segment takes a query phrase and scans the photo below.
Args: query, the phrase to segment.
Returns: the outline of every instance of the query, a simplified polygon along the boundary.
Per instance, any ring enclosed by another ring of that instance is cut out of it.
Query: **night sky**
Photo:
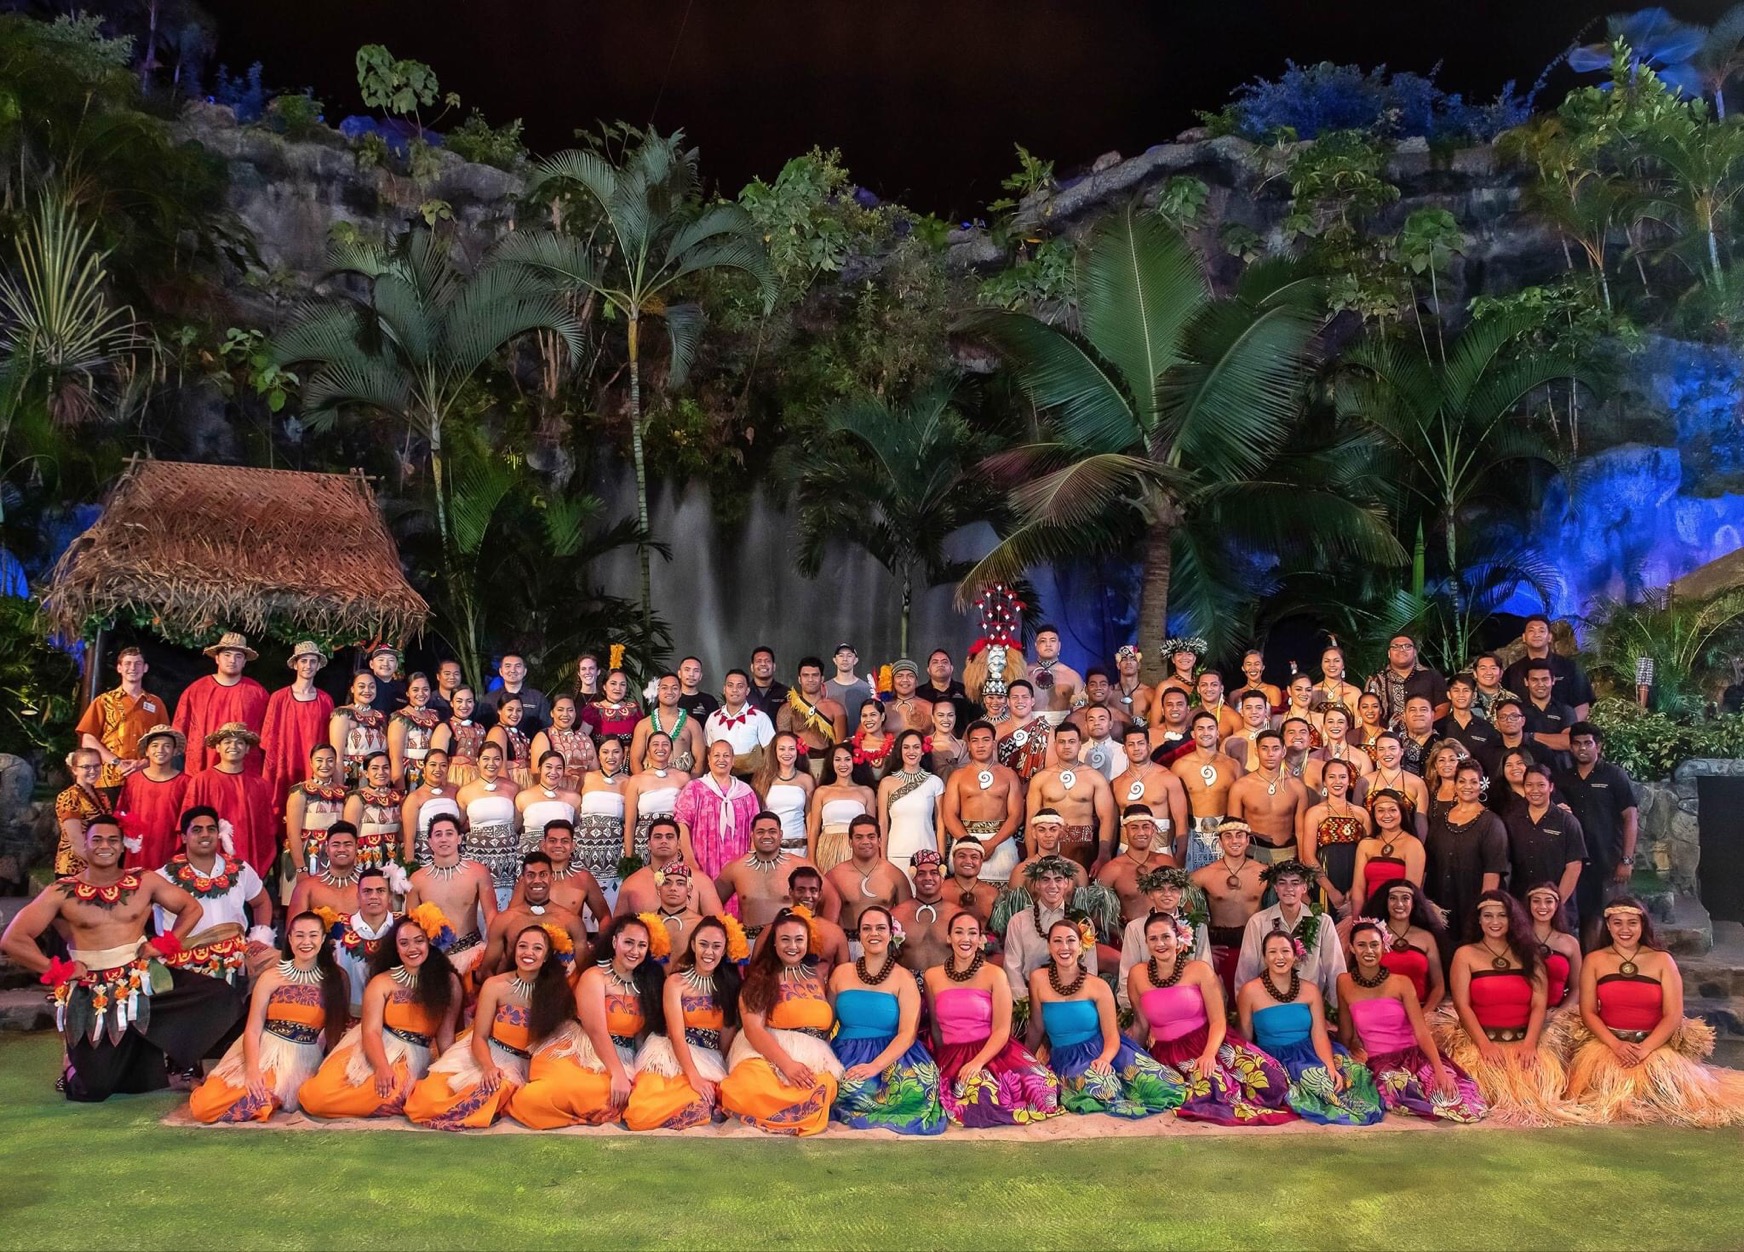
[[[1634,5],[1577,0],[843,0],[634,0],[627,4],[576,0],[207,0],[220,28],[221,55],[235,71],[258,58],[270,87],[314,87],[334,120],[358,108],[352,60],[357,45],[372,41],[434,65],[442,84],[497,123],[521,115],[536,152],[566,146],[575,127],[615,118],[682,128],[701,146],[704,175],[730,191],[812,146],[839,147],[858,183],[917,208],[961,218],[998,195],[998,180],[1015,168],[1014,141],[1072,173],[1110,149],[1132,155],[1194,123],[1194,110],[1219,108],[1238,82],[1282,71],[1286,57],[1307,63],[1327,59],[1425,72],[1441,60],[1441,86],[1487,101],[1509,77],[1529,85],[1584,27],[1597,40],[1603,12]],[[1724,0],[1689,0],[1669,7],[1687,20],[1712,21]]]

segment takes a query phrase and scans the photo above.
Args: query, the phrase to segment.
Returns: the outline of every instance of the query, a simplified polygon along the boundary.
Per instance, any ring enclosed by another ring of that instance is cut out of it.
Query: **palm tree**
[[[986,310],[968,324],[1000,352],[1048,424],[1037,441],[992,459],[996,474],[1022,479],[1009,498],[1018,523],[959,585],[960,600],[988,581],[1011,581],[1033,564],[1143,548],[1138,628],[1147,679],[1159,677],[1176,561],[1198,577],[1201,605],[1209,603],[1216,556],[1230,548],[1310,549],[1327,560],[1349,555],[1396,563],[1404,556],[1379,512],[1319,483],[1298,483],[1277,460],[1293,436],[1318,324],[1318,289],[1279,263],[1254,266],[1231,298],[1214,297],[1198,259],[1169,224],[1131,204],[1099,224],[1080,274],[1075,300],[1082,325],[1074,330],[1018,313]],[[1194,612],[1196,630],[1216,632],[1220,620]]]
[[[1623,691],[1634,690],[1637,659],[1646,655],[1655,661],[1655,703],[1661,712],[1696,712],[1713,691],[1732,681],[1728,661],[1744,642],[1744,590],[1733,589],[1702,598],[1678,597],[1668,589],[1648,594],[1636,605],[1609,598],[1599,604],[1588,622],[1593,629],[1593,672],[1607,676]]]
[[[1517,351],[1521,337],[1536,324],[1530,314],[1514,314],[1474,322],[1450,345],[1444,362],[1400,342],[1372,336],[1347,352],[1334,392],[1338,415],[1362,423],[1383,442],[1392,464],[1380,472],[1401,491],[1400,522],[1406,534],[1415,529],[1420,549],[1426,534],[1441,533],[1449,589],[1457,618],[1466,613],[1466,579],[1462,577],[1460,534],[1471,507],[1481,502],[1519,503],[1522,466],[1532,463],[1555,467],[1562,457],[1553,442],[1521,416],[1535,397],[1557,381],[1572,386],[1587,382],[1586,373],[1571,355],[1555,350]]]
[[[953,386],[940,380],[900,407],[872,397],[840,402],[823,414],[823,438],[802,455],[798,468],[798,568],[806,577],[815,577],[821,568],[826,543],[834,538],[859,545],[890,572],[901,587],[900,654],[907,655],[915,574],[923,571],[929,586],[960,578],[964,567],[946,557],[945,541],[964,526],[989,517],[999,506],[1001,495],[977,469],[990,450],[988,438],[977,433],[952,406]]]
[[[643,322],[653,318],[664,324],[670,346],[667,386],[682,386],[696,352],[704,319],[700,305],[670,301],[685,279],[711,270],[732,269],[750,275],[758,284],[766,312],[774,305],[775,281],[755,226],[739,206],[722,203],[703,206],[700,199],[697,149],[684,149],[682,130],[665,137],[650,129],[616,166],[597,150],[565,150],[538,165],[531,179],[528,195],[577,188],[600,214],[603,245],[553,232],[522,232],[508,239],[502,254],[569,294],[595,296],[626,322],[631,439],[640,529],[646,537],[649,527],[641,366]],[[650,554],[645,539],[639,554],[644,628],[652,615]]]
[[[365,242],[337,242],[329,252],[333,271],[363,278],[368,293],[358,300],[332,300],[305,305],[271,347],[278,364],[312,364],[302,391],[304,419],[316,430],[330,427],[343,409],[362,408],[397,419],[428,452],[438,528],[445,564],[456,556],[449,510],[450,487],[445,468],[445,428],[466,388],[498,351],[524,334],[546,330],[561,340],[572,360],[581,350],[582,328],[549,288],[520,267],[489,258],[468,276],[455,267],[446,244],[428,230],[418,229],[389,249]]]

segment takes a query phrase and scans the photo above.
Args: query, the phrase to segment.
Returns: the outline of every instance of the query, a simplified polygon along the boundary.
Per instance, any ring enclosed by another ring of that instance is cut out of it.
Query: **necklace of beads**
[[[982,953],[977,951],[966,970],[959,973],[955,966],[955,955],[945,967],[946,976],[952,981],[958,983],[971,982],[984,965],[984,957]]]

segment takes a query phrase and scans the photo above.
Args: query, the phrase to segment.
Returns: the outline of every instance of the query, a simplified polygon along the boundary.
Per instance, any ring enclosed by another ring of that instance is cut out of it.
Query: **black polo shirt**
[[[763,712],[773,721],[777,710],[786,702],[789,691],[789,687],[776,679],[767,690],[759,689],[754,682],[748,688],[747,703]]]
[[[406,691],[406,683],[399,679],[382,680],[378,676],[375,680],[376,685],[375,696],[371,703],[371,707],[389,717],[407,704]]]
[[[518,692],[510,693],[500,685],[478,697],[475,716],[481,723],[494,727],[498,720],[498,712],[503,701],[511,694],[520,697],[523,713],[519,728],[529,739],[551,724],[549,703],[543,692],[524,684]]]
[[[1558,773],[1555,784],[1582,827],[1589,863],[1606,873],[1613,871],[1623,854],[1623,815],[1626,810],[1637,806],[1632,781],[1622,769],[1608,761],[1599,760],[1585,779],[1574,768]]]
[[[1501,815],[1507,831],[1510,866],[1508,891],[1523,902],[1529,888],[1545,882],[1559,885],[1568,861],[1585,861],[1587,855],[1585,841],[1580,823],[1572,814],[1552,804],[1536,821],[1531,819],[1527,805],[1523,802],[1508,807]]]
[[[1549,656],[1541,659],[1550,666],[1553,675],[1552,700],[1571,706],[1593,703],[1595,698],[1591,685],[1581,668],[1570,658],[1552,652]],[[1503,687],[1514,692],[1525,692],[1527,666],[1538,662],[1522,657],[1504,670],[1502,681]]]
[[[1487,776],[1494,776],[1499,770],[1503,753],[1500,734],[1493,724],[1474,712],[1467,726],[1461,727],[1452,713],[1436,722],[1434,727],[1435,733],[1443,739],[1456,741],[1464,746],[1469,755],[1483,768]]]
[[[1577,720],[1572,708],[1553,699],[1541,710],[1529,698],[1523,701],[1525,718],[1524,729],[1528,736],[1537,733],[1556,734],[1567,733]],[[1537,754],[1555,770],[1568,769],[1572,764],[1572,757],[1568,752],[1534,744]]]
[[[699,722],[705,721],[710,714],[721,707],[718,698],[705,691],[700,691],[692,695],[681,694],[677,704]]]

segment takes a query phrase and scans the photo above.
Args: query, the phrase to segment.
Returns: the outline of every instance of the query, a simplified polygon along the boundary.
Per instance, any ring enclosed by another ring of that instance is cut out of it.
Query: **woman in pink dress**
[[[684,785],[675,801],[674,814],[680,825],[681,844],[685,859],[712,878],[718,875],[726,864],[745,855],[749,849],[751,823],[761,804],[752,788],[732,776],[733,754],[731,742],[719,739],[708,748],[708,773]]]

